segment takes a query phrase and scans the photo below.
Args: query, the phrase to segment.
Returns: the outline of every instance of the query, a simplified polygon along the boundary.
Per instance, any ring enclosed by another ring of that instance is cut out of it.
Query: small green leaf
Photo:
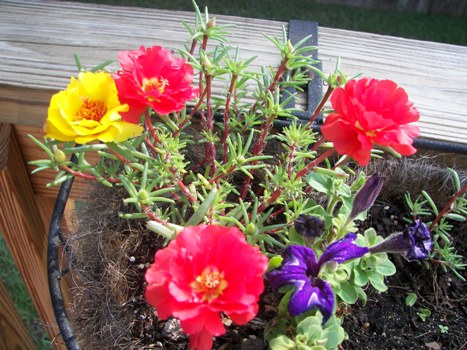
[[[455,213],[449,213],[445,215],[446,218],[451,219],[457,221],[464,222],[466,219],[467,218],[463,216]]]
[[[355,289],[358,295],[358,297],[361,301],[363,305],[366,305],[367,301],[367,295],[364,290],[363,288],[359,287]]]
[[[283,296],[279,304],[278,308],[278,312],[279,316],[285,316],[289,315],[288,306],[293,290],[290,290]]]
[[[346,282],[341,284],[341,290],[337,292],[338,296],[345,302],[349,304],[353,304],[358,300],[358,296],[355,285],[354,287],[350,282]]]
[[[369,279],[366,272],[362,270],[359,266],[357,266],[353,269],[354,275],[354,283],[359,286],[362,287],[366,285],[369,281]]]
[[[449,329],[448,327],[440,324],[441,325],[438,325],[439,328],[441,333],[444,334],[448,333],[448,329]]]
[[[203,219],[205,214],[206,214],[213,203],[215,199],[217,193],[217,189],[215,186],[210,192],[208,196],[205,198],[203,202],[193,214],[190,219],[186,222],[185,226],[194,226],[199,224]]]
[[[376,231],[372,228],[368,228],[364,233],[365,238],[369,246],[372,246],[377,243],[377,235]]]
[[[269,341],[269,345],[270,349],[279,350],[295,350],[296,348],[295,342],[286,336],[285,335],[281,335]]]
[[[388,259],[387,259],[383,261],[377,266],[376,267],[376,272],[384,276],[391,276],[395,274],[396,272],[396,268],[394,264]]]
[[[314,189],[320,192],[328,194],[332,186],[332,182],[330,177],[326,175],[322,174],[315,173],[311,173],[307,178],[307,183]]]
[[[387,291],[388,287],[385,285],[383,276],[375,272],[373,272],[368,275],[371,284],[374,288],[381,292],[383,292]]]
[[[270,259],[268,265],[268,271],[274,270],[274,269],[278,268],[281,264],[283,260],[284,259],[280,256],[275,256],[271,258]]]
[[[405,301],[405,305],[409,307],[411,307],[416,303],[417,299],[417,295],[414,293],[410,293],[406,296]]]
[[[424,322],[430,315],[431,317],[431,310],[425,308],[421,308],[417,313],[417,314],[422,321]]]
[[[334,315],[326,322],[326,329],[324,330],[324,334],[323,338],[327,338],[325,349],[337,349],[342,342],[345,338],[345,333],[344,328],[340,326],[338,319]]]

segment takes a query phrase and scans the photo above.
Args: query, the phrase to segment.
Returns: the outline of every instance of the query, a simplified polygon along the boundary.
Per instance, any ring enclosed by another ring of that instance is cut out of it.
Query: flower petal
[[[293,293],[288,305],[288,309],[291,316],[297,316],[314,308],[318,308],[321,312],[323,316],[323,324],[329,319],[332,314],[335,300],[333,291],[329,283],[320,279],[316,279],[313,286],[310,281],[309,281],[301,286],[296,286],[294,293]]]
[[[367,165],[371,155],[371,150],[374,144],[391,147],[402,155],[412,155],[416,150],[412,145],[412,139],[419,136],[417,127],[408,124],[419,120],[419,112],[408,99],[407,93],[395,83],[389,80],[381,80],[364,78],[359,80],[351,80],[343,87],[336,88],[331,97],[331,103],[334,110],[326,119],[321,129],[324,138],[333,142],[337,152],[351,157],[362,166]]]
[[[320,269],[324,264],[329,262],[334,261],[338,263],[342,263],[346,261],[361,257],[369,251],[367,247],[361,247],[353,243],[358,235],[352,233],[348,233],[345,237],[329,245],[320,257],[318,263]]]

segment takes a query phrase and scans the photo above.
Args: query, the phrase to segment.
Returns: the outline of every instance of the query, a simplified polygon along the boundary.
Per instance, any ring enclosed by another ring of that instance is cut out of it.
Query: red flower
[[[328,140],[333,141],[337,153],[350,156],[362,166],[367,165],[370,159],[373,144],[392,147],[396,151],[405,156],[414,154],[416,150],[412,145],[413,139],[419,136],[419,127],[408,124],[419,120],[419,112],[408,99],[407,93],[393,81],[363,78],[359,80],[349,80],[345,86],[336,89],[331,97],[331,103],[334,110],[326,119],[321,129],[323,136]]]
[[[194,227],[187,227],[165,248],[158,251],[155,256],[155,262],[147,271],[145,277],[148,284],[145,295],[149,303],[155,307],[159,318],[166,319],[171,315],[180,319],[183,330],[190,335],[190,348],[205,350],[212,348],[212,337],[225,334],[225,328],[221,320],[220,313],[226,313],[236,324],[244,324],[254,318],[258,310],[258,299],[264,288],[263,275],[267,268],[267,259],[257,248],[248,244],[240,230],[216,225],[201,225]]]
[[[151,107],[158,113],[163,115],[182,110],[186,102],[194,97],[195,91],[191,85],[193,81],[193,68],[182,59],[173,57],[170,51],[158,46],[147,47],[141,46],[139,50],[119,52],[118,58],[122,69],[113,75],[118,90],[120,102],[130,105],[130,111],[122,114],[124,120],[128,122],[137,123],[141,115],[147,107]]]

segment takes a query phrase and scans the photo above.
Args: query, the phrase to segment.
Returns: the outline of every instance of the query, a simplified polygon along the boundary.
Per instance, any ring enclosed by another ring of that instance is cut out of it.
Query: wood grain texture
[[[46,268],[46,244],[47,232],[44,227],[24,165],[20,150],[12,131],[9,142],[8,159],[7,167],[0,172],[0,229],[4,235],[6,243],[20,272],[39,315],[45,324],[51,340],[55,339],[58,333],[49,295]],[[58,339],[53,343],[58,350],[63,348]]]
[[[11,132],[11,125],[9,124],[4,123],[0,123],[0,171],[4,169],[7,165],[8,155],[8,151],[9,139]]]
[[[17,311],[2,281],[0,279],[0,350],[30,350],[34,349],[34,344]]]
[[[25,167],[29,175],[29,179],[35,195],[55,198],[59,190],[59,186],[50,187],[46,187],[47,184],[55,178],[56,173],[52,170],[43,171],[33,174],[30,173],[36,168],[28,164],[29,161],[41,159],[46,159],[47,155],[39,147],[38,148],[28,136],[28,134],[32,135],[39,140],[43,138],[43,133],[42,128],[25,125],[14,125],[13,127],[18,144],[21,151]],[[86,182],[76,177],[70,194],[70,198],[77,199],[82,199],[86,198],[86,189],[88,185]],[[97,155],[95,154],[89,153],[87,159],[91,164],[95,161],[97,161]]]
[[[118,51],[134,49],[141,45],[160,45],[176,49],[182,48],[188,38],[181,21],[193,23],[193,13],[185,12],[52,1],[30,0],[2,0],[0,7],[0,121],[11,123],[41,126],[46,116],[48,103],[52,93],[66,87],[70,76],[77,74],[72,54],[79,53],[83,64],[89,67],[115,57]],[[464,143],[467,137],[467,47],[321,27],[319,31],[319,54],[325,72],[333,71],[337,58],[341,57],[341,70],[350,75],[359,73],[381,79],[392,79],[405,88],[421,113],[420,126],[423,138]],[[281,36],[281,28],[288,23],[218,15],[216,23],[233,25],[231,43],[233,47],[240,46],[242,58],[257,57],[252,68],[259,69],[260,65],[277,66],[280,58],[274,46],[263,37],[263,33]],[[216,93],[222,93],[224,84],[218,81],[213,88]]]

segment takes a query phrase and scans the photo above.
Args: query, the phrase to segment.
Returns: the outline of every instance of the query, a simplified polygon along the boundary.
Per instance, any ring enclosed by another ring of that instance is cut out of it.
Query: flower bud
[[[402,232],[393,233],[380,243],[368,249],[372,253],[386,252],[389,253],[400,253],[409,261],[421,260],[428,257],[433,246],[433,244],[430,232],[427,226],[419,220],[417,220],[410,225]]]
[[[348,221],[349,221],[356,217],[360,213],[365,211],[371,208],[380,192],[382,188],[385,178],[376,173],[370,177],[356,195],[356,196],[353,202],[352,210],[349,217]]]
[[[66,161],[67,160],[67,156],[66,155],[62,150],[58,149],[57,148],[54,152],[54,160],[58,163],[62,163]]]
[[[212,64],[208,57],[206,56],[208,55],[205,55],[202,60],[202,64],[205,70],[210,70],[208,69],[212,68]]]
[[[253,223],[249,223],[246,227],[245,232],[249,235],[254,235],[256,232],[256,227]]]
[[[238,165],[242,165],[244,164],[246,160],[244,156],[243,155],[239,155],[236,159],[236,160],[238,164]]]
[[[331,261],[326,264],[326,269],[329,273],[333,273],[336,272],[339,266],[339,264],[335,261]]]
[[[149,197],[148,193],[145,189],[141,189],[138,193],[137,196],[139,201],[145,201],[149,199]]]
[[[295,49],[293,45],[290,40],[288,40],[286,48],[287,53],[288,57],[288,58],[292,57],[294,52],[295,52]]]
[[[314,216],[305,214],[300,214],[298,218],[294,222],[295,231],[305,237],[320,237],[323,233],[325,228],[325,224],[324,220]]]
[[[207,23],[207,27],[208,29],[212,28],[216,26],[216,17],[214,17],[210,19]]]

